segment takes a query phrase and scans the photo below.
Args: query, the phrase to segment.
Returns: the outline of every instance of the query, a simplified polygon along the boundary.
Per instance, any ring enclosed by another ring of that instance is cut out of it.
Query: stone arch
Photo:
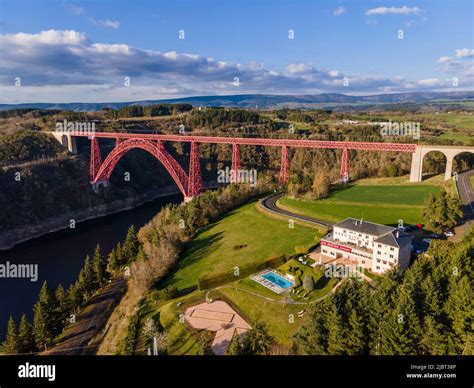
[[[462,150],[453,156],[453,168],[452,173],[456,172],[458,173],[474,169],[474,152],[473,152],[466,150]],[[458,157],[462,156],[462,158]]]
[[[421,179],[422,181],[424,175],[437,175],[442,173],[446,171],[448,163],[449,157],[443,150],[439,149],[429,149],[422,153]]]

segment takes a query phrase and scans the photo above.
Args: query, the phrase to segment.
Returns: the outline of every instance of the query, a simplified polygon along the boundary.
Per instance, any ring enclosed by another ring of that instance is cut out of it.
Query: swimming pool
[[[262,277],[280,287],[284,289],[287,289],[293,286],[291,282],[284,278],[278,275],[273,272],[269,272],[263,275],[262,276]]]

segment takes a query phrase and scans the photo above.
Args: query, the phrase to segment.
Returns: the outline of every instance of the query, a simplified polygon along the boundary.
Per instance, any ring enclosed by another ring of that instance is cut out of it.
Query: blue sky
[[[280,94],[309,94],[327,92],[351,94],[372,94],[432,90],[473,90],[473,6],[470,0],[435,1],[301,1],[229,1],[150,1],[146,0],[84,1],[0,0],[0,102],[66,102],[121,101],[178,97],[190,95],[259,93]],[[179,39],[179,30],[184,30],[184,39]],[[289,40],[289,30],[294,30],[294,38]],[[399,39],[399,29],[403,34],[403,39]]]

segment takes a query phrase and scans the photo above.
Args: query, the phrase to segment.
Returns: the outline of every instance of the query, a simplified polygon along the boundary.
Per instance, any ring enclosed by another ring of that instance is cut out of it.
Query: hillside
[[[439,106],[448,104],[452,107],[453,102],[458,102],[462,107],[465,101],[474,101],[474,90],[466,92],[421,92],[386,94],[362,96],[357,96],[334,93],[328,93],[312,95],[283,95],[253,94],[212,96],[195,96],[172,99],[119,102],[106,102],[84,103],[79,102],[65,103],[34,103],[12,104],[0,104],[0,111],[19,108],[53,109],[79,111],[97,111],[105,108],[118,109],[130,105],[150,105],[160,103],[187,103],[196,106],[211,106],[267,109],[281,107],[304,108],[329,108],[338,110],[353,109],[361,110],[386,104],[392,109],[394,104],[418,106],[423,103],[430,103]]]

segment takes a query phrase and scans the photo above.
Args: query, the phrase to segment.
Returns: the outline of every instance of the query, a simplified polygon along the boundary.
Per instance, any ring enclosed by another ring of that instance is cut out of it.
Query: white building
[[[382,273],[390,269],[395,266],[402,269],[408,267],[410,261],[412,236],[404,232],[392,227],[351,218],[348,218],[334,225],[332,235],[325,236],[321,241],[321,254],[335,258],[342,258],[356,261],[359,266],[370,270],[375,273]]]

